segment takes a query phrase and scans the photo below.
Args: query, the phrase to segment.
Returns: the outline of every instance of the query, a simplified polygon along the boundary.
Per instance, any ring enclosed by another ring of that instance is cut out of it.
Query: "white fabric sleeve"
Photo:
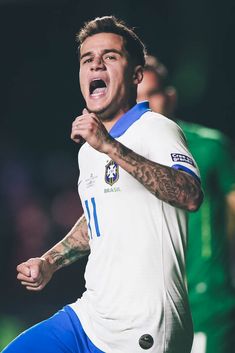
[[[186,139],[180,127],[173,121],[159,114],[154,113],[150,111],[147,121],[144,141],[147,158],[151,160],[160,164],[165,165],[177,169],[182,170],[190,174],[200,181],[200,173],[195,160],[192,155],[188,149]]]

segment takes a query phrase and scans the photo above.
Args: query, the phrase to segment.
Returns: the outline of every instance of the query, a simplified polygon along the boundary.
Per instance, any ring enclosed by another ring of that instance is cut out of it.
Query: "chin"
[[[95,111],[97,112],[93,111],[101,121],[105,122],[106,121],[111,121],[113,119],[113,115],[109,110],[105,109],[101,110],[97,111],[99,110]]]
[[[97,115],[101,121],[107,121],[112,120],[116,110],[116,104],[114,104],[114,102],[107,99],[106,99],[101,102],[96,101],[96,102],[91,100],[87,101],[87,107],[89,111]]]
[[[93,113],[99,116],[102,116],[106,112],[108,107],[106,106],[89,105],[88,105],[87,106],[88,110]]]

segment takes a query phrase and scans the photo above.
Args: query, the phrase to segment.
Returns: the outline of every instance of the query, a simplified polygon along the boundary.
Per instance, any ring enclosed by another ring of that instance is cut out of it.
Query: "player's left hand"
[[[108,133],[105,127],[100,120],[94,113],[90,113],[84,108],[83,114],[75,119],[72,124],[71,139],[77,143],[80,143],[82,139],[88,142],[90,146],[99,151],[104,153],[108,153],[108,151],[113,140],[113,139]]]

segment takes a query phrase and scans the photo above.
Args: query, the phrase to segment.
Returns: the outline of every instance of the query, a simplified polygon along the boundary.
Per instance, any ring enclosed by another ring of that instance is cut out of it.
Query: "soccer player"
[[[234,353],[234,336],[235,330],[233,313],[235,308],[235,296],[232,288],[228,260],[228,238],[226,234],[226,209],[235,220],[235,173],[232,167],[233,163],[231,149],[227,138],[220,132],[203,126],[176,120],[186,136],[190,149],[198,164],[200,170],[203,190],[205,191],[205,198],[202,207],[195,213],[189,214],[189,239],[186,264],[188,280],[189,295],[195,332],[195,336],[192,353]],[[138,88],[138,101],[148,99],[153,110],[174,118],[176,107],[176,91],[173,87],[167,86],[167,69],[155,57],[147,56],[143,79]],[[230,222],[230,238],[235,235],[234,222]]]
[[[203,199],[197,166],[186,146],[186,142],[178,125],[163,116],[150,111],[147,102],[136,105],[137,85],[141,82],[145,55],[144,45],[132,30],[111,15],[89,21],[79,33],[80,83],[86,106],[81,116],[77,117],[72,124],[71,138],[77,143],[84,142],[79,152],[79,174],[78,189],[85,213],[66,237],[41,257],[28,260],[18,266],[18,278],[27,289],[34,291],[42,289],[50,279],[55,271],[90,252],[85,274],[86,290],[81,298],[59,311],[56,315],[26,331],[8,346],[3,353],[32,352],[74,352],[140,353],[144,350],[154,353],[190,353],[192,341],[192,325],[185,281],[186,211],[196,211]]]

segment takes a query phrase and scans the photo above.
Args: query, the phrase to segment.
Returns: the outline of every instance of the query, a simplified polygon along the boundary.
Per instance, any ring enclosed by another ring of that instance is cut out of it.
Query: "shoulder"
[[[156,148],[167,149],[174,146],[186,146],[186,140],[182,130],[177,123],[162,115],[151,111],[147,111],[149,112],[144,113],[136,125],[136,129],[132,131],[136,141],[136,136],[140,136],[140,140],[145,149],[149,146]]]
[[[157,132],[160,134],[165,133],[172,134],[170,133],[177,134],[179,133],[182,134],[182,130],[180,126],[174,121],[162,115],[163,114],[156,113],[152,111],[147,111],[149,112],[144,113],[140,122],[143,128],[148,129],[155,132],[156,134]]]

